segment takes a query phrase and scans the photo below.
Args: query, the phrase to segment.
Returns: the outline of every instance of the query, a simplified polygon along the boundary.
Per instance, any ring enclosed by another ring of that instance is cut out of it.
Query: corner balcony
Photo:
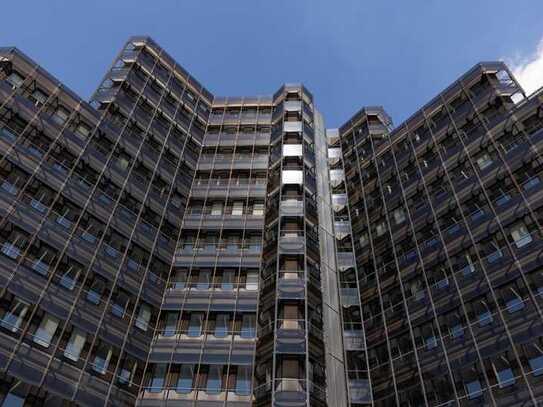
[[[305,297],[305,289],[304,270],[297,270],[293,271],[289,270],[284,270],[279,272],[278,289],[278,294],[280,299],[301,299]]]
[[[285,199],[280,202],[280,212],[281,216],[303,216],[304,212],[304,207],[302,199]]]
[[[305,353],[306,349],[306,337],[305,320],[299,319],[277,319],[276,344],[276,351],[279,353],[285,353],[294,354]]]
[[[305,407],[307,402],[307,384],[305,379],[280,378],[275,380],[274,391],[274,401],[273,405],[279,407]]]
[[[364,350],[365,348],[364,333],[362,329],[362,324],[358,323],[353,323],[349,324],[345,324],[343,335],[344,339],[344,345],[346,350],[351,351],[355,351]]]
[[[282,253],[297,254],[303,254],[305,251],[305,238],[302,231],[282,231],[279,240],[279,247]]]

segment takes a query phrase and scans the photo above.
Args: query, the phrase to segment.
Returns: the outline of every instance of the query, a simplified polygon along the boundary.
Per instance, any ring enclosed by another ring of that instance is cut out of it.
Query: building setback
[[[536,406],[543,397],[543,244],[541,238],[543,215],[543,90],[528,97],[502,62],[479,63],[395,129],[382,107],[364,107],[339,129],[327,130],[310,91],[300,84],[286,84],[270,97],[215,97],[149,38],[132,36],[121,50],[88,104],[15,48],[0,48],[0,406],[355,406]]]

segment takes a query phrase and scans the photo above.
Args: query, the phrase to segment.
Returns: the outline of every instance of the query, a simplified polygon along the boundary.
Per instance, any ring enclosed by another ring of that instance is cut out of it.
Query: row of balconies
[[[66,179],[69,169],[50,157],[48,161],[52,164],[48,164],[42,160],[43,152],[38,147],[32,146],[26,147],[16,143],[16,139],[8,131],[0,131],[0,149],[4,151],[11,151],[10,147],[14,147],[19,154],[8,154],[7,158],[30,173],[36,173],[39,178],[51,185],[54,189],[59,190],[62,184]],[[147,193],[147,186],[132,176],[127,188],[138,200],[143,201],[146,196],[150,206],[156,213],[162,213],[164,206],[164,197],[151,189]],[[107,161],[104,154],[88,146],[82,158],[98,171],[101,172]],[[124,185],[126,173],[117,166],[110,166],[106,171],[106,175],[119,186]],[[75,135],[65,132],[63,137],[66,146],[72,146],[81,153],[84,146],[83,142]],[[79,197],[83,190],[92,188],[86,181],[82,180],[72,185],[79,184]],[[167,211],[169,220],[175,224],[180,224],[179,217],[171,211]],[[39,165],[40,170],[36,171]]]
[[[66,255],[73,258],[76,262],[81,262],[87,264],[93,263],[93,270],[107,278],[109,281],[113,281],[119,274],[124,287],[135,294],[139,292],[142,276],[144,272],[139,265],[133,267],[133,261],[122,264],[122,254],[115,248],[103,242],[100,249],[96,251],[96,242],[83,235],[85,231],[81,230],[69,232],[63,225],[58,222],[59,217],[47,219],[42,223],[42,212],[20,201],[6,200],[9,196],[3,193],[0,197],[0,210],[6,217],[6,213],[10,208],[14,208],[8,220],[32,235],[36,233],[38,238],[60,251],[67,247]],[[159,303],[164,286],[152,272],[148,274],[149,284],[144,284],[143,296],[152,304]]]
[[[268,166],[268,154],[238,154],[229,155],[224,154],[208,155],[201,155],[198,164],[197,169],[201,171],[218,170],[266,170]]]
[[[246,146],[268,146],[270,141],[270,133],[250,133],[238,132],[233,134],[231,133],[226,133],[214,134],[207,132],[203,142],[203,147],[223,147]]]

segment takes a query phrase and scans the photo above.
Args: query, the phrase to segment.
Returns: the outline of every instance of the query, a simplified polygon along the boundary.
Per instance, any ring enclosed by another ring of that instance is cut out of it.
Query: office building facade
[[[0,405],[12,406],[424,406],[537,405],[543,395],[542,262],[539,250],[543,206],[540,153],[543,136],[543,91],[527,97],[503,62],[480,63],[396,128],[382,107],[364,107],[339,129],[327,130],[310,91],[301,84],[286,84],[267,97],[217,97],[207,90],[149,37],[129,38],[88,103],[80,98],[16,48],[0,48],[0,381]]]

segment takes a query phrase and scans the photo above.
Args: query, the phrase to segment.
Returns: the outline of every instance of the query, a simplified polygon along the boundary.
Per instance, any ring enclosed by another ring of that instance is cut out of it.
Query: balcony
[[[256,169],[265,170],[268,166],[268,154],[237,154],[233,155],[223,154],[217,154],[215,155],[202,155],[198,162],[198,170],[207,171],[212,169],[217,170],[227,170],[234,169],[236,170],[249,169],[258,170]]]
[[[349,389],[349,395],[351,403],[364,404],[371,404],[372,400],[371,387],[368,379],[349,379],[348,385]]]
[[[292,271],[288,270],[284,270],[279,272],[278,288],[278,292],[279,298],[284,299],[301,299],[305,298],[305,294],[304,271],[302,270]]]
[[[306,349],[306,337],[305,320],[299,319],[277,319],[276,344],[276,351],[279,353],[283,353],[296,354],[305,353]]]
[[[359,298],[358,289],[354,287],[340,287],[340,297],[342,306],[345,307],[358,306],[359,304]]]
[[[258,244],[252,244],[220,243],[218,244],[208,244],[204,247],[199,248],[187,246],[176,250],[175,259],[175,265],[178,267],[184,267],[192,265],[202,267],[213,267],[216,265],[222,267],[232,266],[237,267],[241,265],[247,267],[260,267],[261,246]]]
[[[282,231],[279,240],[279,247],[283,253],[302,254],[305,252],[305,239],[303,235],[303,231]]]
[[[304,212],[304,207],[302,199],[285,199],[280,202],[280,212],[281,216],[303,216]]]
[[[355,257],[353,253],[351,252],[338,252],[337,255],[338,270],[344,271],[354,267],[355,265]]]
[[[307,396],[306,381],[305,379],[299,379],[283,378],[281,379],[275,379],[275,383],[274,388],[275,392],[274,397],[275,402],[273,406],[281,407],[279,406],[300,407],[306,407],[306,400]]]
[[[364,335],[361,324],[358,326],[352,326],[346,327],[343,333],[345,349],[349,351],[354,351],[365,350]]]

